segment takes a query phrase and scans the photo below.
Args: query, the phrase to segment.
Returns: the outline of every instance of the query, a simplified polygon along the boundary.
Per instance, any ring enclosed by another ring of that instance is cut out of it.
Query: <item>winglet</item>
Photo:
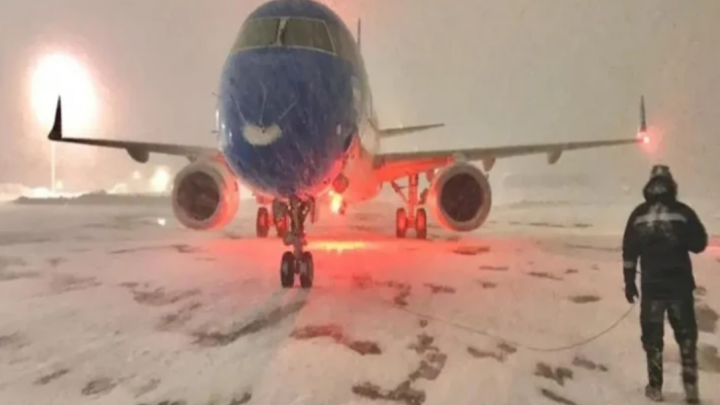
[[[48,136],[48,140],[57,141],[62,139],[62,114],[61,97],[58,97],[58,99],[54,121],[53,126]]]
[[[357,26],[357,45],[359,50],[361,50],[362,36],[362,20],[360,19],[358,19]]]
[[[644,100],[644,96],[641,96],[640,109],[640,126],[639,130],[641,134],[647,132],[646,115],[645,105]]]

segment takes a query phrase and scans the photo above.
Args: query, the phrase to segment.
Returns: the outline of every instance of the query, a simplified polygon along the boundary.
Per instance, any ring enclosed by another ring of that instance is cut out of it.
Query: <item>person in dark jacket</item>
[[[641,266],[640,319],[642,335],[641,339],[647,358],[648,385],[645,390],[646,396],[655,401],[662,401],[663,369],[663,350],[664,318],[666,312],[681,354],[682,377],[687,403],[699,403],[696,347],[698,335],[693,292],[696,287],[689,253],[700,253],[705,250],[708,240],[706,230],[694,210],[677,199],[677,185],[668,167],[663,165],[655,165],[652,170],[650,179],[643,190],[645,202],[636,207],[628,219],[623,240],[623,252],[625,292],[627,301],[633,304],[639,293],[635,282],[638,258]]]

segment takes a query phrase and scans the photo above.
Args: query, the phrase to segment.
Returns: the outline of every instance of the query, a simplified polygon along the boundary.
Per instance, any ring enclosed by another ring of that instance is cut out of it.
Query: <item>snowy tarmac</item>
[[[0,205],[0,404],[216,405],[477,404],[644,404],[645,363],[639,337],[638,308],[629,307],[622,292],[621,233],[632,205],[612,207],[543,205],[495,208],[483,230],[470,234],[453,234],[431,227],[429,241],[394,239],[394,205],[354,206],[346,218],[325,217],[308,231],[316,265],[315,287],[310,291],[280,289],[279,262],[284,248],[279,240],[254,238],[254,204],[245,203],[238,219],[227,232],[203,233],[181,229],[167,207],[53,207]],[[720,342],[717,325],[720,308],[720,243],[713,238],[711,247],[694,261],[698,292],[700,391],[706,404],[720,404]],[[678,352],[668,324],[665,335],[666,403],[683,403]],[[711,211],[697,210],[711,234],[718,229]],[[616,327],[583,345],[576,345],[602,332],[620,320]]]

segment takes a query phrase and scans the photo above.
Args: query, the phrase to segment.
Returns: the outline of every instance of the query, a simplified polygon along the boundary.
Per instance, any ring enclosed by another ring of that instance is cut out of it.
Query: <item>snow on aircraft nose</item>
[[[311,193],[326,187],[338,173],[341,158],[351,134],[348,109],[353,107],[348,75],[339,74],[332,56],[310,51],[284,49],[281,53],[272,54],[276,50],[259,50],[235,55],[228,62],[222,84],[221,105],[223,147],[231,165],[245,181],[265,192],[278,197],[287,197],[293,194]]]

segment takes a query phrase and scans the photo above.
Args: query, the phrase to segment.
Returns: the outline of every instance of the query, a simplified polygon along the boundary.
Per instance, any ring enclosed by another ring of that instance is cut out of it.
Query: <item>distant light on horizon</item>
[[[152,191],[158,193],[162,193],[168,191],[171,179],[171,176],[168,168],[164,167],[158,167],[152,176],[150,180]]]
[[[109,194],[126,194],[129,192],[129,188],[127,184],[123,183],[120,183],[116,184],[111,188],[108,191]]]
[[[61,53],[54,53],[43,56],[37,63],[32,73],[31,86],[31,100],[33,112],[38,123],[48,129],[52,125],[58,96],[62,97],[63,107],[63,123],[65,132],[69,134],[76,134],[85,132],[93,128],[96,122],[98,105],[92,77],[88,70],[77,60],[69,54]]]

